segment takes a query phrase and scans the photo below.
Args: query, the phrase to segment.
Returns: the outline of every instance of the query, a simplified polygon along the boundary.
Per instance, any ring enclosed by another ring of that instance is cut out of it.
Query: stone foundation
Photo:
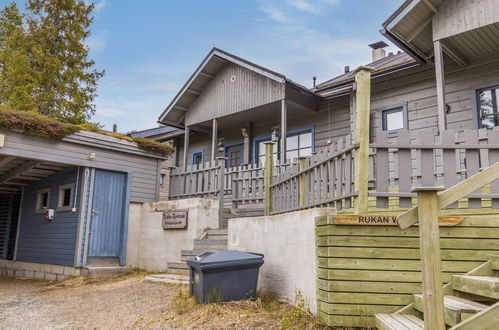
[[[88,275],[88,269],[82,268],[77,268],[69,266],[55,265],[24,262],[18,262],[7,260],[0,260],[0,276],[42,280],[57,281],[61,281],[66,279],[70,276],[84,276]]]

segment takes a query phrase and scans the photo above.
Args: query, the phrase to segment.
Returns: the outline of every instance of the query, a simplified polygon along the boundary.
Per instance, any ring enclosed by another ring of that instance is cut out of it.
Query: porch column
[[[218,127],[218,123],[217,119],[213,119],[212,124],[212,158],[211,156],[212,161],[216,160],[217,152],[217,137]]]
[[[184,133],[184,144],[183,163],[183,168],[185,172],[187,169],[187,161],[189,145],[189,138],[190,130],[188,126],[185,126]]]
[[[281,103],[281,130],[280,151],[281,149],[280,156],[280,162],[282,163],[286,162],[286,151],[287,125],[287,107],[286,100],[282,98]]]
[[[361,66],[356,71],[355,82],[356,82],[355,111],[355,143],[359,145],[355,152],[354,163],[355,161],[355,180],[354,178],[355,190],[359,193],[354,204],[356,215],[368,212],[368,184],[369,162],[370,117],[371,72],[374,70],[369,67]]]
[[[446,130],[446,112],[445,89],[445,84],[444,69],[442,44],[440,40],[434,42],[435,69],[436,79],[437,105],[438,121],[438,126],[439,132]]]

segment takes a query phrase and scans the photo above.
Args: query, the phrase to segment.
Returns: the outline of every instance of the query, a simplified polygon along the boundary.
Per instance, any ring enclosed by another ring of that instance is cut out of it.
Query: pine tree
[[[0,101],[8,107],[17,110],[33,110],[45,115],[67,122],[78,124],[88,121],[95,111],[94,101],[96,94],[97,81],[105,73],[93,69],[95,62],[89,58],[89,50],[85,43],[90,34],[90,26],[93,19],[91,15],[94,5],[82,0],[28,0],[26,4],[26,14],[22,15],[13,3],[8,6],[0,13],[0,60],[2,67],[0,75]]]

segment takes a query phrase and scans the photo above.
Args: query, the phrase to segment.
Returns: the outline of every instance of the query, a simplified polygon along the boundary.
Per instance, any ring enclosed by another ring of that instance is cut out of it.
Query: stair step
[[[453,296],[444,296],[444,304],[445,320],[446,324],[452,326],[457,324],[474,314],[488,308],[488,306],[472,301]],[[422,294],[414,294],[414,303],[413,307],[423,313],[423,307]]]
[[[485,276],[456,275],[452,276],[452,288],[455,290],[495,299],[499,299],[499,277]]]
[[[381,330],[409,330],[407,329],[416,330],[424,330],[424,322],[420,319],[413,315],[405,314],[375,314],[375,323],[377,328]]]
[[[224,235],[225,237],[228,233],[228,230],[226,229],[211,229],[207,231],[207,235],[210,236],[210,235],[213,236]]]
[[[119,258],[88,258],[87,261],[87,266],[90,267],[119,267]]]
[[[497,329],[499,322],[499,301],[493,305],[482,311],[473,315],[459,324],[449,329],[450,330],[461,330],[492,329]]]
[[[493,255],[495,256],[491,256],[492,264],[491,263],[491,268],[494,270],[499,271],[499,255]]]
[[[87,267],[89,276],[105,276],[122,275],[131,272],[132,269],[128,267],[110,266],[90,266],[92,267]]]
[[[226,246],[227,244],[227,239],[195,239],[194,242],[193,241],[195,247],[198,245],[206,246],[211,245],[219,245]]]
[[[185,276],[189,275],[189,268],[185,262],[167,262],[168,273],[172,274],[181,275],[185,275]]]
[[[172,274],[153,274],[155,275],[146,276],[145,281],[154,282],[166,283],[171,284],[188,284],[189,282],[189,276],[184,275]]]

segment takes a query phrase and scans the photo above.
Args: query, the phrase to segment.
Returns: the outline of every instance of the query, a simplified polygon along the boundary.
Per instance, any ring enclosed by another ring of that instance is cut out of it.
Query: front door
[[[96,170],[95,173],[90,234],[88,258],[119,257],[123,238],[123,232],[125,212],[126,184],[126,174],[122,173],[100,170]]]
[[[230,146],[226,148],[227,162],[227,167],[230,167],[242,165],[244,161],[244,155],[243,157],[244,149],[244,145],[242,144],[237,144],[239,145]]]

